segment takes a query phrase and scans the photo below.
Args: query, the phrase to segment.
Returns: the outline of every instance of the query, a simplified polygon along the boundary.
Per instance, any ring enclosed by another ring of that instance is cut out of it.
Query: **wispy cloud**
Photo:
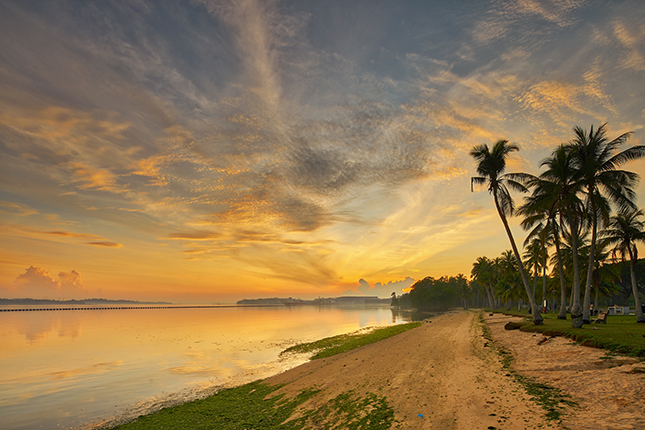
[[[88,242],[88,244],[95,246],[106,247],[110,247],[119,248],[123,247],[123,245],[119,243],[114,242],[100,241],[98,242]]]

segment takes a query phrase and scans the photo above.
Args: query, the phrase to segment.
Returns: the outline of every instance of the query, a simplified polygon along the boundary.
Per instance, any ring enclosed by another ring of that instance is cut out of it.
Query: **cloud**
[[[223,234],[209,231],[192,231],[194,232],[172,233],[168,235],[168,239],[192,240],[190,241],[199,240],[211,240],[221,238]]]
[[[77,299],[84,298],[88,291],[82,282],[80,273],[75,270],[68,272],[58,272],[58,281],[51,277],[47,271],[39,267],[31,266],[24,273],[19,275],[15,280],[13,289],[8,289],[7,292],[14,297],[23,298],[50,299]]]
[[[52,278],[44,269],[34,266],[30,266],[24,273],[18,276],[14,282],[19,288],[21,293],[26,295],[23,297],[40,298],[58,298],[59,296],[60,283]]]
[[[409,288],[416,280],[408,276],[401,280],[397,281],[390,281],[384,284],[380,282],[378,282],[371,286],[368,282],[363,279],[359,279],[359,284],[356,290],[348,290],[343,293],[343,295],[355,295],[357,292],[363,295],[377,296],[383,298],[391,296],[393,292],[399,295],[403,293],[403,290]]]
[[[60,288],[60,294],[64,297],[81,297],[85,296],[88,291],[85,287],[81,279],[80,273],[74,270],[70,272],[59,272],[58,276],[60,280],[59,282]]]
[[[119,248],[123,247],[123,245],[119,243],[106,241],[100,241],[98,242],[88,242],[88,244],[95,246],[106,247],[110,247]]]
[[[576,22],[578,18],[575,13],[579,9],[585,4],[585,0],[497,0],[492,2],[490,9],[481,14],[482,18],[477,21],[472,30],[473,38],[477,43],[486,44],[505,38],[513,31],[518,31],[526,37],[526,33],[536,36],[564,27],[570,26]],[[552,24],[554,28],[544,25]]]
[[[12,202],[4,201],[0,201],[0,213],[10,214],[11,215],[26,216],[38,214],[38,211],[35,210],[26,205]]]
[[[84,239],[97,239],[101,237],[99,236],[98,236],[90,234],[80,233],[76,233],[64,231],[44,231],[42,232],[38,232],[40,233],[57,236]]]

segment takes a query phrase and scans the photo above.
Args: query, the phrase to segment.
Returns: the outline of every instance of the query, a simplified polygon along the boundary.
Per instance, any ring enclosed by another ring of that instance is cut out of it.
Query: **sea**
[[[0,311],[0,430],[61,429],[94,429],[116,424],[167,406],[207,396],[223,388],[235,386],[274,375],[306,362],[308,357],[301,354],[280,354],[287,348],[296,344],[377,326],[384,326],[409,322],[412,316],[384,307],[280,306],[260,307],[232,306],[162,306],[98,308],[91,307],[39,310],[37,306],[30,306],[28,311]]]

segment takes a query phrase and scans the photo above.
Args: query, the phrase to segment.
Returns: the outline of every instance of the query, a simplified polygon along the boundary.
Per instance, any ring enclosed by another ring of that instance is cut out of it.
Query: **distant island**
[[[291,297],[285,298],[277,298],[279,297],[269,298],[245,299],[237,301],[237,305],[258,306],[291,306],[314,305],[322,306],[337,305],[347,306],[348,305],[368,305],[389,306],[391,302],[391,298],[380,298],[376,296],[339,296],[341,297],[323,298],[319,298],[311,300],[295,299]]]
[[[128,304],[133,305],[137,304],[156,305],[170,305],[170,302],[152,302],[144,301],[122,300],[114,300],[99,298],[95,298],[79,300],[61,300],[39,299],[21,298],[23,299],[12,299],[0,298],[0,305],[93,305],[116,304]]]

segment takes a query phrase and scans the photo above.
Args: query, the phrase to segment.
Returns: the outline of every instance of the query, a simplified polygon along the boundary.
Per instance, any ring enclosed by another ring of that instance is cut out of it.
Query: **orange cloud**
[[[90,234],[78,233],[73,233],[65,231],[42,231],[44,232],[39,232],[41,233],[59,236],[76,238],[89,239],[97,239],[101,237],[99,236],[94,235]]]
[[[167,238],[171,239],[186,240],[209,240],[221,238],[223,234],[209,231],[195,231],[193,232],[177,233],[173,233],[169,234]]]
[[[84,189],[89,189],[121,193],[127,191],[117,185],[117,176],[113,174],[107,169],[94,169],[79,163],[75,163],[73,166],[73,173],[79,178],[74,181],[80,183],[79,188]]]
[[[88,244],[96,246],[108,247],[112,247],[119,248],[123,247],[123,245],[119,243],[113,242],[104,241],[101,241],[97,242],[88,242]]]

